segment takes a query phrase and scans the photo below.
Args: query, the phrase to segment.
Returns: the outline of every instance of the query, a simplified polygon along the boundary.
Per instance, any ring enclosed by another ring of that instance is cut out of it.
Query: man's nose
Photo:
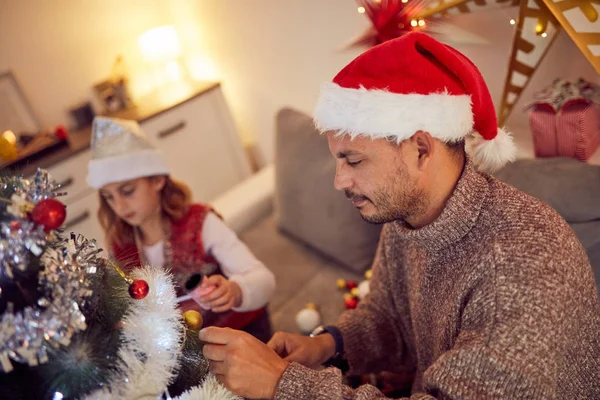
[[[334,188],[337,190],[342,191],[345,189],[349,188],[351,185],[351,180],[348,173],[344,170],[343,166],[337,165],[336,168],[336,172],[334,180]]]

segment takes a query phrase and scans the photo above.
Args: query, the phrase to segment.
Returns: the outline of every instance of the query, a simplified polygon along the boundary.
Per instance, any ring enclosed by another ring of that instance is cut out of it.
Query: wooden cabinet
[[[141,127],[166,157],[173,178],[183,181],[191,187],[195,201],[209,202],[250,175],[250,167],[223,100],[220,88],[217,87],[178,106],[142,122]]]
[[[251,175],[250,165],[233,123],[219,84],[209,83],[190,87],[178,96],[167,96],[167,100],[158,93],[154,97],[140,100],[136,109],[129,110],[109,115],[113,117],[137,120],[150,139],[164,154],[171,170],[172,177],[188,184],[192,190],[194,200],[198,202],[210,202]],[[89,238],[94,238],[104,247],[104,234],[97,219],[98,199],[96,191],[88,187],[86,180],[88,162],[92,154],[88,148],[58,163],[46,167],[55,179],[62,184],[69,195],[61,199],[67,206],[67,218],[65,226],[69,232],[81,233]]]

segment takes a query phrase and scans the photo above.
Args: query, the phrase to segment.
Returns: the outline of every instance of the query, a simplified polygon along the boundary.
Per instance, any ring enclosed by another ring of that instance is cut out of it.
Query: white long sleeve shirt
[[[275,278],[272,272],[260,261],[256,258],[248,248],[226,224],[218,217],[210,211],[206,216],[202,229],[202,240],[205,252],[213,256],[218,262],[225,277],[239,285],[242,293],[242,304],[232,310],[241,312],[254,310],[265,306],[273,295],[275,288]],[[143,246],[143,254],[149,264],[157,266],[163,266],[165,261],[164,256],[164,243],[160,242],[150,246]]]

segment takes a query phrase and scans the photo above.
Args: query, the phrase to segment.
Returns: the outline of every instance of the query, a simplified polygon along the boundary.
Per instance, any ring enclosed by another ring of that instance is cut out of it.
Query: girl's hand
[[[207,290],[198,290],[198,295],[196,299],[203,307],[203,308],[211,310],[214,312],[222,312],[230,310],[233,307],[239,307],[242,302],[242,294],[241,289],[237,283],[229,280],[221,275],[213,275],[209,277],[204,277],[200,287],[200,289],[204,288]]]

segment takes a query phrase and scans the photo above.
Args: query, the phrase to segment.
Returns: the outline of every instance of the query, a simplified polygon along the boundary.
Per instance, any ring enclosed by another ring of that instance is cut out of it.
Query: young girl
[[[172,179],[162,154],[149,141],[136,122],[97,117],[92,128],[92,157],[88,170],[88,184],[99,190],[100,202],[98,217],[105,231],[108,245],[114,256],[127,270],[145,263],[170,269],[174,274],[182,311],[195,308],[204,316],[204,324],[245,330],[266,342],[271,336],[271,327],[265,307],[274,292],[275,282],[274,276],[248,249],[207,204],[190,204],[191,194],[187,186]],[[200,285],[192,291],[194,285]]]

